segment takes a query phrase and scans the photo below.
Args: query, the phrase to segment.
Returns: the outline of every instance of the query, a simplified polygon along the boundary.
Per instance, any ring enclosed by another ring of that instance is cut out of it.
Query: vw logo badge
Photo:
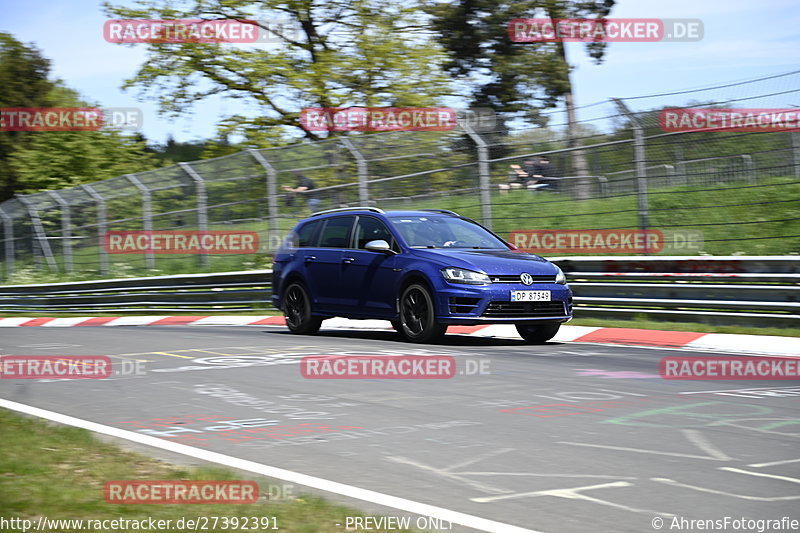
[[[523,285],[532,285],[534,281],[532,276],[528,273],[523,273],[520,275],[520,279]]]

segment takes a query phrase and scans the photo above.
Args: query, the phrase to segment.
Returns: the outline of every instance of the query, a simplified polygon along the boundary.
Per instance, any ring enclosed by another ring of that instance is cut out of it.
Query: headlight
[[[449,267],[442,270],[443,277],[449,282],[454,283],[476,285],[485,285],[490,283],[490,279],[489,276],[483,273],[453,267]]]
[[[556,283],[563,285],[567,285],[567,280],[565,275],[561,269],[557,266],[556,265],[557,270],[556,281]]]

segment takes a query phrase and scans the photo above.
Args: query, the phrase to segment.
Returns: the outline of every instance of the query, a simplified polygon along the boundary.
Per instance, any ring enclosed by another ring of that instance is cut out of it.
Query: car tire
[[[401,294],[399,308],[398,331],[407,341],[418,343],[426,343],[433,342],[440,338],[446,331],[446,326],[435,322],[435,310],[433,300],[429,291],[423,284],[415,283],[405,288]]]
[[[527,342],[531,344],[542,344],[550,340],[556,335],[560,328],[561,323],[545,323],[536,325],[518,324],[517,323],[516,328],[520,336]]]
[[[323,318],[314,316],[312,312],[311,302],[306,289],[301,283],[296,282],[289,285],[284,293],[283,300],[284,315],[288,329],[293,333],[298,334],[310,335],[315,333],[320,329]]]

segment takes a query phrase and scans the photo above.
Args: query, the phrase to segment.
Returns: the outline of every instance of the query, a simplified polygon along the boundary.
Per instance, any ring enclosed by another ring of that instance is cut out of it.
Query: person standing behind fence
[[[509,166],[509,170],[507,178],[507,183],[498,184],[501,194],[507,193],[509,189],[515,188],[521,188],[528,182],[529,176],[519,165],[513,164]]]
[[[312,191],[316,188],[312,179],[294,170],[293,174],[297,180],[295,187],[283,186],[283,189],[290,193],[286,199],[286,206],[294,206],[295,197],[300,194],[304,197],[310,210],[313,211],[319,206],[321,201],[315,195]]]
[[[547,190],[557,192],[559,188],[559,175],[557,170],[550,162],[546,156],[539,157],[531,172],[532,180],[528,182],[527,188],[531,190]]]

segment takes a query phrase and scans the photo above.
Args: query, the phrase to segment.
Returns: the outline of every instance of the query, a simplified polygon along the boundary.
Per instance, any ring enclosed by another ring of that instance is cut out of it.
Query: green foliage
[[[250,107],[251,114],[227,116],[218,127],[222,136],[236,133],[245,136],[248,148],[284,144],[288,138],[302,136],[313,140],[327,135],[303,130],[298,120],[300,111],[308,107],[393,106],[432,106],[443,96],[451,93],[448,79],[439,67],[445,58],[438,46],[427,37],[417,0],[400,3],[389,0],[311,0],[279,1],[230,0],[190,1],[180,5],[162,0],[146,0],[133,7],[104,3],[106,13],[113,18],[185,19],[196,18],[219,19],[283,20],[299,31],[284,31],[279,42],[244,48],[221,43],[173,43],[147,44],[150,54],[137,73],[126,81],[125,87],[139,87],[143,95],[157,101],[163,114],[176,115],[212,95],[238,99]]]
[[[7,33],[0,32],[0,107],[43,107],[51,104],[49,97],[53,84],[47,79],[51,63],[41,55],[40,51],[31,45],[26,46]],[[18,187],[19,179],[9,157],[16,151],[25,146],[32,136],[30,132],[16,132],[0,131],[0,201],[10,198]]]
[[[561,42],[515,43],[509,38],[508,21],[517,18],[600,18],[608,15],[615,4],[614,0],[575,1],[569,0],[459,0],[455,2],[432,2],[427,8],[440,43],[447,51],[449,59],[445,66],[449,74],[459,80],[474,79],[478,74],[485,82],[472,84],[471,100],[474,106],[489,106],[499,112],[513,114],[530,123],[541,124],[546,122],[532,103],[538,101],[542,107],[553,107],[561,96],[570,91],[569,69]],[[586,47],[590,54],[598,63],[602,61],[606,43],[588,43]]]
[[[158,165],[156,158],[149,154],[143,141],[108,128],[97,131],[36,132],[0,132],[0,201],[10,198],[16,193],[27,193],[43,190],[63,188],[154,168]],[[0,107],[89,107],[88,103],[82,100],[78,93],[66,87],[59,81],[48,80],[49,62],[34,47],[21,44],[9,35],[0,33]]]

